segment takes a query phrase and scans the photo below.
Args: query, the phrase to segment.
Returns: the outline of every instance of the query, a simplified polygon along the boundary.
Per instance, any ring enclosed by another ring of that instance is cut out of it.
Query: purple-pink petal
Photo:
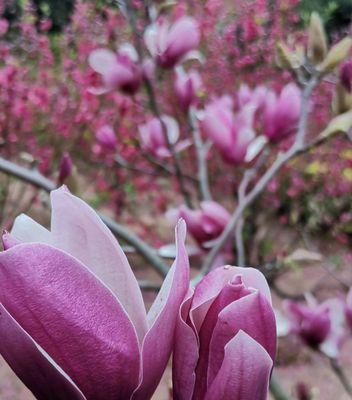
[[[218,373],[207,392],[203,400],[212,400],[216,399],[229,400],[266,400],[267,398],[270,375],[273,363],[272,360],[264,348],[243,331],[239,331],[235,337],[226,345],[224,360]]]
[[[22,382],[29,388],[38,400],[86,400],[86,398],[70,378],[34,341],[11,316],[1,303],[0,306],[0,353]]]
[[[32,244],[20,244],[0,254],[0,301],[22,328],[31,336],[70,377],[89,400],[124,400],[129,398],[138,383],[140,360],[138,341],[135,330],[127,314],[110,291],[83,265],[76,259],[65,253],[48,245],[36,243]]]

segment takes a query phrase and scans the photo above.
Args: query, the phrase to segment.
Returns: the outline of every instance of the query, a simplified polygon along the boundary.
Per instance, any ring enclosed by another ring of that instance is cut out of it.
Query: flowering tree
[[[15,45],[5,35],[10,26],[2,19],[4,64],[0,72],[2,113],[1,129],[5,145],[0,170],[49,192],[65,182],[73,192],[93,179],[100,195],[106,191],[119,212],[137,190],[134,204],[141,206],[149,194],[154,197],[150,208],[165,216],[176,228],[176,245],[161,246],[157,252],[141,238],[103,214],[101,218],[118,237],[134,247],[160,275],[167,278],[146,317],[139,288],[120,247],[91,208],[64,189],[52,192],[52,219],[50,232],[26,217],[20,217],[3,240],[5,249],[0,262],[3,284],[1,332],[1,354],[37,398],[151,398],[173,349],[173,385],[175,398],[210,399],[218,398],[265,399],[276,353],[276,325],[268,285],[259,270],[246,267],[250,240],[242,235],[252,206],[265,191],[264,203],[277,203],[285,173],[292,181],[286,195],[294,199],[306,191],[303,179],[292,162],[302,156],[321,162],[318,147],[334,140],[335,151],[346,145],[352,124],[351,103],[352,70],[348,58],[352,42],[348,36],[329,45],[319,16],[313,12],[306,34],[296,33],[294,41],[282,27],[296,23],[295,2],[285,2],[277,13],[264,2],[255,1],[251,10],[239,7],[231,13],[225,3],[209,0],[205,6],[199,2],[180,2],[172,8],[156,2],[119,2],[119,13],[109,8],[96,10],[100,15],[90,15],[90,5],[78,2],[71,25],[59,43],[36,30],[30,9],[19,26],[23,34]],[[350,319],[350,295],[319,304],[311,297],[307,306],[288,301],[286,308],[291,330],[311,347],[326,355],[349,395],[352,391],[338,360]],[[32,70],[18,67],[12,47],[25,49],[38,67],[37,80],[31,77]],[[339,163],[334,174],[339,177],[337,187],[325,189],[348,197],[351,179],[341,178],[351,158]],[[278,263],[260,268],[274,289],[283,270]],[[38,171],[18,166],[20,151],[40,161]],[[188,289],[188,252],[200,266]],[[196,246],[184,248],[185,230],[183,219]],[[287,398],[273,378],[272,393],[277,399]],[[57,84],[57,68],[66,80],[57,92],[48,89]],[[141,236],[154,244],[161,245],[145,226]],[[84,343],[92,350],[75,357]],[[176,258],[170,270],[162,257]],[[31,285],[34,269],[40,271],[38,281]],[[22,298],[34,299],[28,307],[23,307]],[[28,363],[39,365],[37,370],[28,372]],[[62,339],[69,333],[74,339],[71,344]],[[19,360],[19,352],[26,354],[26,363]],[[60,309],[66,310],[61,319],[55,318]],[[56,132],[48,138],[44,135],[46,129]],[[43,22],[38,29],[45,31],[50,27]],[[73,47],[74,57],[62,49]],[[237,370],[242,378],[231,379]],[[351,221],[349,210],[343,217]],[[53,331],[43,331],[42,323]],[[332,100],[332,114],[327,110]],[[36,191],[30,201],[38,198]]]

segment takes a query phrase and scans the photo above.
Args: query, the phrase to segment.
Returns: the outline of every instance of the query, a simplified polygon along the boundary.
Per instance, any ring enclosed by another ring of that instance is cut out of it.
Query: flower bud
[[[69,154],[70,153],[64,152],[60,161],[59,168],[59,172],[58,181],[59,185],[62,185],[70,175],[72,171],[73,166],[73,162]]]
[[[175,91],[180,105],[184,111],[187,111],[190,106],[197,100],[197,93],[201,86],[201,80],[200,76],[196,70],[192,70],[188,73],[184,73],[183,71],[177,71],[176,75],[175,86]]]
[[[319,66],[319,70],[324,74],[332,72],[348,55],[350,51],[352,44],[352,38],[346,37],[340,41],[330,49],[326,57],[323,62]]]
[[[352,59],[351,59],[344,61],[341,66],[340,71],[339,78],[342,85],[349,93],[352,91]]]
[[[95,135],[95,136],[97,140],[101,145],[107,149],[111,150],[115,150],[117,145],[117,141],[115,133],[113,129],[110,125],[104,125],[98,129]]]
[[[318,13],[314,12],[311,15],[309,30],[308,41],[308,49],[307,47],[308,58],[315,64],[322,62],[326,56],[327,52],[327,42],[326,35],[322,20]]]

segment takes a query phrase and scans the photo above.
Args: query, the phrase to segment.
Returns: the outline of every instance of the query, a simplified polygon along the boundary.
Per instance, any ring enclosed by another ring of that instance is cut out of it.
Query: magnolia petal
[[[195,370],[198,359],[198,342],[197,337],[194,331],[186,322],[191,304],[193,294],[193,290],[190,289],[188,295],[182,304],[180,308],[176,325],[174,350],[173,355],[173,366],[172,370],[173,392],[174,398],[178,400],[191,400],[195,383]]]
[[[204,400],[212,400],[216,399],[227,400],[266,400],[268,395],[268,390],[270,375],[273,363],[272,360],[263,347],[243,331],[239,331],[235,337],[226,345],[224,359],[220,369],[216,377],[206,393]]]
[[[189,314],[198,332],[207,312],[213,301],[227,282],[231,281],[235,275],[241,275],[244,285],[249,288],[257,289],[266,297],[271,305],[271,298],[270,289],[264,275],[257,269],[249,267],[234,267],[229,265],[217,268],[212,271],[203,278],[196,287],[191,309]]]
[[[115,65],[117,61],[116,54],[110,50],[101,48],[102,49],[97,49],[91,52],[88,59],[88,62],[91,68],[95,70],[97,72],[101,74],[105,74],[107,72]]]
[[[187,292],[189,285],[189,262],[185,246],[186,226],[185,221],[181,220],[177,223],[176,232],[176,237],[177,255],[174,263],[165,279],[161,289],[148,314],[148,321],[150,328],[144,340],[142,347],[142,360],[143,369],[142,380],[138,389],[134,394],[133,399],[139,399],[144,400],[150,398],[154,392],[160,380],[169,359],[174,342],[174,334],[178,310]]]
[[[138,383],[140,359],[138,342],[134,328],[126,313],[111,292],[77,260],[64,252],[45,244],[32,243],[18,245],[0,254],[0,301],[18,323],[55,361],[71,378],[89,400],[123,400],[129,398]]]
[[[91,270],[114,294],[119,300],[131,319],[136,329],[140,341],[141,343],[147,330],[145,307],[140,289],[124,252],[115,238],[93,209],[80,199],[73,195],[63,187],[51,192],[52,212],[51,230],[54,245],[75,257]]]
[[[262,346],[263,346],[272,359],[275,360],[276,352],[276,325],[275,316],[272,308],[265,297],[260,292],[256,291],[230,304],[221,311],[214,329],[209,348],[208,379],[209,384],[213,381],[219,370],[223,361],[225,345],[240,331],[244,331]]]
[[[2,237],[2,241],[4,249],[5,250],[6,250],[17,245],[23,243],[11,234],[12,233],[5,232]]]
[[[70,378],[49,356],[21,327],[12,317],[7,311],[1,303],[0,306],[0,353],[19,378],[32,392],[38,400],[86,400],[86,398]]]
[[[11,232],[13,236],[17,239],[22,242],[38,242],[50,244],[52,243],[51,233],[45,228],[41,225],[25,214],[20,214],[15,220]]]

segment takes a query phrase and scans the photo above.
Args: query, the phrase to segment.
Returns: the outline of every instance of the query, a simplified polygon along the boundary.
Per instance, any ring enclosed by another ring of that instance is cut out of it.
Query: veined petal
[[[0,254],[0,301],[18,323],[50,356],[71,378],[89,400],[124,400],[129,398],[138,383],[140,359],[138,342],[135,330],[127,314],[110,291],[83,265],[79,261],[62,251],[47,245],[36,243],[32,244],[20,244]]]
[[[17,239],[22,242],[38,242],[50,244],[52,243],[51,232],[45,228],[41,225],[25,214],[20,214],[15,220],[11,232],[13,236]]]
[[[21,327],[11,316],[1,303],[0,305],[0,353],[19,378],[32,392],[38,400],[86,400],[86,398],[71,379],[49,356]]]
[[[173,265],[167,275],[159,292],[157,297],[148,313],[148,321],[150,328],[144,340],[142,347],[142,355],[143,371],[141,384],[134,394],[133,399],[139,399],[144,400],[150,398],[154,392],[161,378],[170,356],[174,342],[174,337],[177,314],[180,306],[187,292],[189,285],[189,262],[185,246],[186,226],[184,221],[180,220],[177,225],[175,233],[176,237],[177,255]]]
[[[54,246],[65,251],[75,257],[91,270],[114,294],[125,309],[135,326],[140,343],[143,339],[147,330],[146,312],[141,292],[136,279],[125,255],[118,242],[94,210],[83,201],[64,188],[51,192],[52,210],[51,232]]]
[[[220,369],[216,377],[207,392],[204,400],[212,400],[216,399],[227,400],[266,400],[268,395],[268,388],[270,375],[273,363],[270,357],[263,347],[243,331],[239,331],[235,337],[226,345],[224,359]]]

